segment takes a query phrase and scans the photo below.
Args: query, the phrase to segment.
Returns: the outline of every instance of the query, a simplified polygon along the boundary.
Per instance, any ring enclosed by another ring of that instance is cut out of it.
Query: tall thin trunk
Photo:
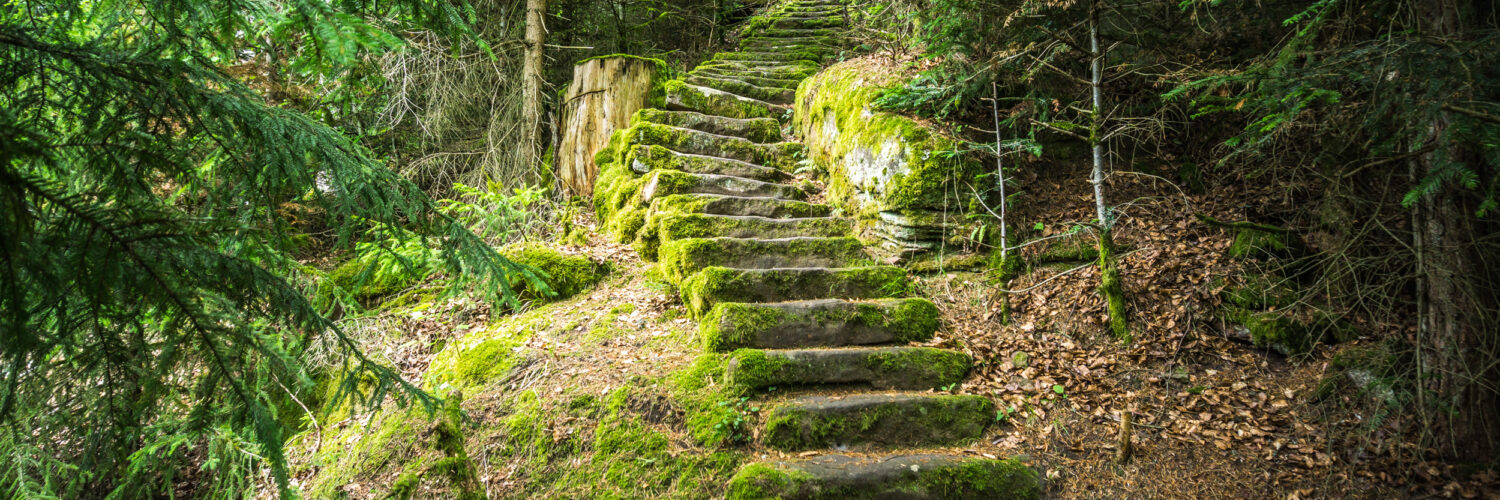
[[[1097,221],[1107,229],[1108,225],[1105,199],[1103,189],[1104,178],[1103,169],[1103,150],[1101,134],[1102,116],[1102,56],[1099,45],[1099,0],[1094,0],[1091,4],[1089,19],[1091,62],[1091,81],[1092,107],[1089,139],[1092,147],[1093,165],[1091,181],[1094,190]]]
[[[1130,340],[1126,317],[1126,308],[1112,236],[1111,222],[1108,218],[1107,207],[1104,190],[1103,138],[1102,61],[1103,56],[1099,41],[1100,24],[1099,20],[1100,0],[1093,0],[1090,5],[1089,20],[1091,71],[1090,81],[1092,100],[1089,141],[1092,148],[1093,166],[1090,181],[1094,188],[1096,215],[1099,226],[1099,265],[1101,276],[1100,294],[1106,299],[1109,327],[1115,336],[1126,342]]]
[[[544,67],[543,49],[545,44],[546,32],[545,24],[546,0],[527,0],[525,44],[526,53],[523,59],[522,84],[523,93],[522,128],[523,126],[522,145],[524,152],[523,157],[528,171],[539,179],[545,176],[541,173],[546,167],[541,161],[543,106],[542,88],[544,83],[542,72]]]

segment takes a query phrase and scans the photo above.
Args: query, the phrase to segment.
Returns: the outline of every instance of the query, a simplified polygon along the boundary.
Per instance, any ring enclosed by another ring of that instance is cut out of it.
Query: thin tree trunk
[[[1093,166],[1091,181],[1095,193],[1096,214],[1098,222],[1107,229],[1108,225],[1105,199],[1103,189],[1104,176],[1103,171],[1103,150],[1101,137],[1102,113],[1102,56],[1099,46],[1099,0],[1094,0],[1091,4],[1089,16],[1089,29],[1090,33],[1092,110],[1089,140],[1092,146]]]
[[[542,89],[544,82],[542,73],[544,66],[543,50],[545,45],[546,31],[545,24],[546,0],[527,0],[525,44],[526,53],[523,59],[522,83],[523,87],[523,108],[522,115],[524,160],[527,164],[527,170],[539,180],[544,177],[543,171],[546,167],[541,160],[543,105]]]
[[[1089,19],[1092,104],[1089,141],[1092,148],[1093,164],[1091,179],[1095,196],[1096,215],[1099,226],[1099,266],[1101,274],[1100,294],[1106,299],[1109,327],[1115,336],[1126,342],[1130,340],[1126,317],[1126,309],[1114,246],[1112,239],[1111,222],[1108,217],[1104,188],[1104,172],[1102,135],[1103,123],[1102,79],[1102,54],[1099,42],[1100,24],[1099,20],[1100,0],[1093,0],[1090,6]]]

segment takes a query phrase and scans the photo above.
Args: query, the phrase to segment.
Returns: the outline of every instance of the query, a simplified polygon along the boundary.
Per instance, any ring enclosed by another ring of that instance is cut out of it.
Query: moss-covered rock
[[[683,281],[680,290],[684,301],[693,315],[700,316],[716,304],[726,302],[778,302],[792,300],[806,300],[832,297],[837,298],[868,299],[902,297],[911,294],[912,283],[903,269],[891,266],[871,266],[850,268],[761,269],[732,269],[720,267],[708,267]]]
[[[940,326],[940,312],[932,302],[919,298],[867,301],[817,300],[760,304],[727,302],[718,304],[699,322],[699,335],[703,340],[705,349],[712,352],[725,352],[743,348],[761,348],[774,349],[919,342],[929,340]]]
[[[913,120],[896,114],[875,110],[872,103],[883,89],[900,82],[904,75],[875,68],[866,61],[857,60],[833,65],[802,84],[798,90],[794,126],[804,138],[810,157],[829,169],[828,199],[852,213],[865,212],[870,204],[880,211],[916,209],[960,209],[968,205],[953,194],[969,192],[958,188],[986,170],[979,162],[946,154],[961,149],[958,141],[941,135]]]
[[[1236,259],[1255,258],[1265,259],[1279,257],[1289,257],[1301,252],[1303,248],[1300,240],[1294,235],[1288,232],[1269,231],[1246,227],[1242,227],[1237,230],[1235,239],[1227,250],[1229,256]]]
[[[556,300],[570,297],[594,285],[608,273],[610,266],[606,263],[595,262],[586,256],[566,254],[556,249],[537,243],[523,243],[501,249],[501,254],[514,262],[537,269],[548,290],[543,290],[535,288],[525,280],[518,276],[513,278],[510,285],[523,300]]]
[[[1266,309],[1281,308],[1291,305],[1299,298],[1299,294],[1289,286],[1289,280],[1274,275],[1257,273],[1245,276],[1243,283],[1235,286],[1226,287],[1223,292],[1223,298],[1230,303],[1245,309]]]
[[[658,145],[638,145],[633,147],[625,160],[634,172],[641,174],[664,170],[700,174],[723,175],[768,182],[781,181],[786,180],[789,176],[785,171],[737,160],[692,154],[679,153]]]
[[[735,94],[760,100],[775,104],[791,104],[795,97],[795,88],[768,87],[733,78],[704,75],[691,75],[684,80],[686,83],[721,90]]]
[[[763,444],[776,449],[790,451],[835,447],[861,448],[898,446],[955,445],[968,442],[979,437],[993,420],[996,407],[988,398],[972,395],[902,395],[856,394],[837,398],[817,396],[794,399],[772,409],[765,418]]]

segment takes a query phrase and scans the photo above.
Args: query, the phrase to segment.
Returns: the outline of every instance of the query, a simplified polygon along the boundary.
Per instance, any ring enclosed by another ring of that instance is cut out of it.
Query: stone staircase
[[[916,297],[905,269],[873,263],[854,234],[853,220],[832,216],[828,206],[808,202],[807,188],[789,183],[803,146],[783,140],[780,121],[789,117],[796,86],[836,53],[846,10],[837,0],[801,0],[786,5],[754,27],[739,52],[720,53],[679,80],[667,83],[667,110],[643,110],[623,139],[630,169],[644,178],[639,201],[649,206],[635,246],[645,258],[658,260],[666,277],[677,284],[687,307],[698,318],[705,350],[728,354],[727,371],[734,384],[766,390],[760,445],[796,456],[808,451],[822,452],[813,457],[753,463],[739,470],[729,486],[729,498],[1029,498],[1039,494],[1035,473],[1013,460],[996,460],[932,448],[963,446],[980,439],[995,418],[996,408],[988,398],[931,391],[960,381],[971,367],[969,356],[955,351],[907,345],[931,339],[940,324],[934,303]]]

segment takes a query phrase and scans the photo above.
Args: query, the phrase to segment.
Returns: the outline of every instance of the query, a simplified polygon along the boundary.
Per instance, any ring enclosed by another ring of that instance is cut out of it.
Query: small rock
[[[1023,369],[1027,367],[1029,362],[1029,354],[1023,351],[1016,351],[1011,358],[1011,362],[1014,367],[1018,369]]]

